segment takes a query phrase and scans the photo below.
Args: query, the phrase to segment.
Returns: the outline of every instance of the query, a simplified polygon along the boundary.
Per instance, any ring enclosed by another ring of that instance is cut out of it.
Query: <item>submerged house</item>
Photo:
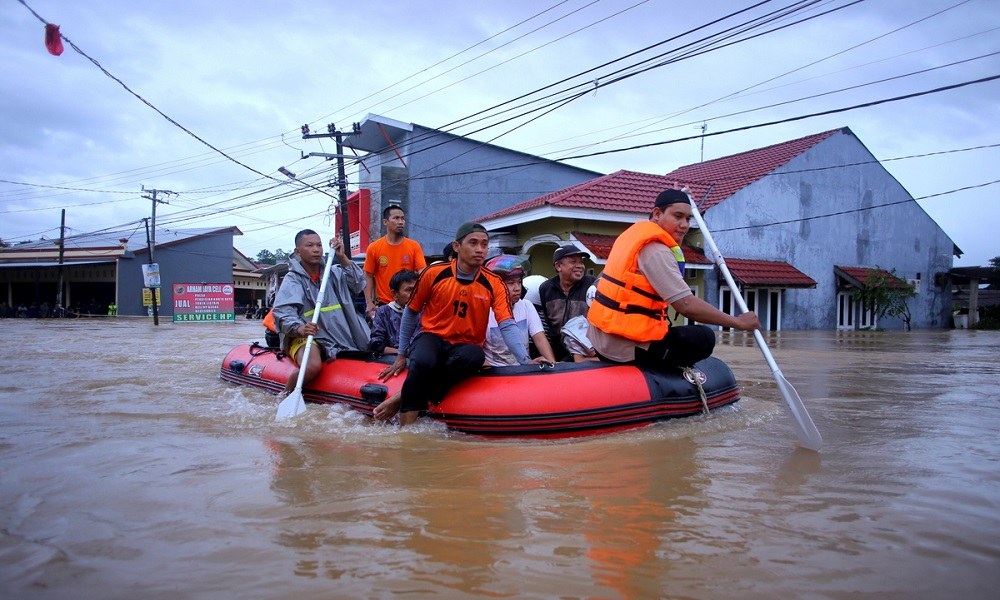
[[[725,157],[681,167],[665,175],[619,171],[485,215],[480,219],[489,230],[505,232],[517,239],[506,249],[531,255],[536,273],[551,274],[551,252],[557,244],[572,240],[591,254],[594,273],[599,273],[615,237],[631,223],[648,217],[654,196],[675,182],[689,187],[748,305],[758,313],[766,329],[855,329],[871,327],[902,328],[902,323],[892,318],[876,324],[870,310],[853,299],[851,290],[864,285],[865,273],[873,269],[893,272],[912,286],[917,295],[909,300],[913,327],[948,327],[952,297],[947,275],[958,250],[950,238],[848,128],[841,128]],[[694,227],[682,244],[688,263],[688,276],[695,293],[726,312],[736,312],[730,290],[716,268],[712,256],[704,254],[701,233]]]
[[[142,266],[150,261],[147,240],[136,231],[109,231],[68,236],[61,243],[59,239],[28,242],[0,249],[0,290],[7,305],[50,306],[54,310],[62,282],[61,298],[65,308],[73,314],[107,315],[112,304],[117,315],[147,315],[153,295],[144,286]],[[237,227],[187,229],[157,229],[154,256],[161,273],[160,316],[173,315],[173,284],[202,282],[234,284],[234,273],[239,272],[245,284],[245,298],[263,298],[264,290],[260,275],[252,272],[251,262],[233,248],[233,236],[243,234]]]

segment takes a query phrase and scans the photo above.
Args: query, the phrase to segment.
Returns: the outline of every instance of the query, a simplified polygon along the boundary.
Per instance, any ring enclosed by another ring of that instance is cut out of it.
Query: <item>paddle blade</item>
[[[279,405],[276,416],[276,420],[281,420],[293,417],[305,412],[306,408],[301,389],[294,389]]]
[[[776,372],[775,377],[778,388],[786,403],[789,412],[793,419],[799,440],[802,446],[818,452],[822,445],[822,437],[812,420],[795,388],[785,378],[780,372]]]

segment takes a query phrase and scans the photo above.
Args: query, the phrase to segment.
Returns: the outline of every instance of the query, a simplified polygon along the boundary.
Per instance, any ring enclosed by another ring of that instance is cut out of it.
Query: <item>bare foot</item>
[[[382,421],[386,421],[390,419],[398,413],[401,405],[401,393],[397,392],[379,404],[373,411],[373,417],[377,420]]]

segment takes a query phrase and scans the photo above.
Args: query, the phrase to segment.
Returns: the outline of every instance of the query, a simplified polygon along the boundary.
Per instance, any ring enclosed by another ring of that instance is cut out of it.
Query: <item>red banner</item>
[[[370,189],[361,189],[349,195],[346,202],[348,215],[348,228],[350,235],[350,255],[354,256],[365,252],[370,242],[369,228],[370,224],[369,212],[370,208]],[[335,228],[336,235],[340,235],[340,228],[339,221],[341,214],[338,210]]]

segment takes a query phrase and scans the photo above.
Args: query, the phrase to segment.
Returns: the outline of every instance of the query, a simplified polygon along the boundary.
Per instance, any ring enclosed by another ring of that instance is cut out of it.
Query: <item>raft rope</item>
[[[249,348],[249,352],[252,358],[256,358],[258,356],[269,353],[274,353],[279,360],[288,355],[279,349],[272,348],[267,346],[261,345],[258,341],[254,341]]]
[[[697,388],[703,409],[703,414],[707,416],[709,415],[709,409],[705,392],[701,381],[700,372],[693,367],[689,366],[683,368],[683,372],[686,379],[694,384]]]

